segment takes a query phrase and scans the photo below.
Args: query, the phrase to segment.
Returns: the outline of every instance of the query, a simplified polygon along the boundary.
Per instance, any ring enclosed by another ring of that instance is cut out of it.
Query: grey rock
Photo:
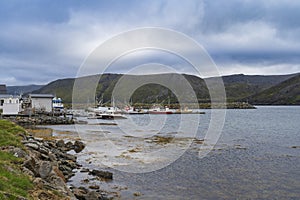
[[[29,176],[34,177],[35,176],[33,172],[27,168],[26,167],[22,167],[21,169],[23,173]]]
[[[51,141],[47,141],[46,144],[48,146],[53,148],[56,147],[55,142]]]
[[[24,161],[23,166],[24,167],[31,171],[36,177],[38,174],[38,172],[36,168],[36,160],[32,157],[28,158],[28,159]]]
[[[97,189],[101,188],[97,185],[92,185],[88,187],[91,189],[99,190]]]
[[[44,160],[49,161],[50,160],[49,156],[45,155],[46,154],[41,154],[41,159]]]
[[[86,196],[88,191],[85,189],[77,188],[73,188],[73,193],[78,200],[86,200],[85,196]]]
[[[84,168],[79,171],[82,173],[88,173],[89,171],[89,169],[85,168]]]
[[[75,155],[71,155],[71,154],[64,153],[56,149],[55,148],[52,152],[55,154],[58,159],[67,160],[73,160],[71,161],[76,162],[77,158]]]
[[[64,140],[59,140],[56,142],[56,146],[59,148],[65,147],[65,143]]]
[[[43,188],[44,184],[44,181],[40,178],[35,178],[33,181],[34,185],[38,188]]]
[[[65,189],[66,185],[63,179],[55,174],[52,174],[48,179],[51,184],[52,184],[57,188],[63,191],[67,190]]]
[[[68,154],[64,154],[64,158],[67,160],[72,160],[70,161],[76,162],[77,158],[75,155]]]
[[[92,191],[88,192],[88,193],[85,197],[86,200],[94,200],[101,199],[101,194],[100,194],[95,191]]]
[[[38,145],[35,143],[26,143],[25,146],[31,148],[35,150],[38,150],[39,149],[39,145]]]
[[[35,137],[34,140],[38,142],[43,142],[44,139],[42,138]]]
[[[67,150],[68,151],[72,150],[73,146],[73,143],[69,141],[65,144],[65,147]]]
[[[95,176],[106,179],[113,179],[113,173],[107,171],[95,170],[91,170],[93,171],[89,172],[89,174]]]
[[[48,155],[46,154],[49,154],[49,150],[46,148],[42,146],[37,150],[41,153],[44,154]]]
[[[73,169],[69,166],[67,164],[63,164],[67,162],[65,161],[60,161],[59,164],[59,169],[62,171],[67,171],[71,172]]]
[[[51,162],[52,161],[53,162],[57,161],[56,155],[52,153],[49,153],[48,156]]]
[[[24,158],[29,155],[25,152],[25,151],[20,148],[16,147],[11,147],[9,150],[10,154],[11,153],[16,157],[20,158]]]
[[[43,161],[40,163],[39,170],[39,174],[42,179],[46,179],[50,174],[52,170],[52,168],[53,168],[51,163],[48,161]]]
[[[83,142],[79,141],[75,141],[74,146],[74,151],[77,153],[81,152],[85,147],[85,144]]]

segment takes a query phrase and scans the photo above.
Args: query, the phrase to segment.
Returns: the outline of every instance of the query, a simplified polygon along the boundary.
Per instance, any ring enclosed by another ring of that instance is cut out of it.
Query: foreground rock
[[[30,135],[23,129],[9,122],[3,120],[1,124],[1,131],[2,143],[0,150],[4,155],[8,155],[6,159],[1,159],[1,166],[4,165],[5,176],[0,176],[2,180],[1,184],[5,184],[8,179],[16,174],[23,177],[15,179],[9,183],[7,189],[0,186],[0,199],[19,199],[30,200],[26,198],[41,200],[72,200],[81,199],[85,200],[104,199],[112,199],[120,196],[112,191],[105,191],[100,186],[101,183],[87,184],[82,184],[86,187],[81,187],[70,185],[72,182],[68,182],[70,178],[81,171],[88,173],[93,173],[88,176],[94,176],[91,180],[103,181],[101,179],[112,179],[113,174],[107,171],[96,170],[92,170],[84,168],[78,164],[76,155],[85,148],[85,144],[80,141],[69,141],[37,138]],[[21,180],[21,183],[26,182],[26,188],[22,185],[15,188],[14,180]],[[24,187],[25,189],[21,192],[14,192]],[[15,173],[15,167],[19,173]],[[14,157],[21,158],[16,160]]]
[[[23,135],[23,143],[27,149],[27,152],[19,148],[12,148],[8,150],[16,156],[24,159],[22,166],[22,171],[32,177],[33,181],[37,188],[31,195],[36,199],[56,199],[57,194],[64,199],[77,199],[73,193],[68,187],[66,183],[68,179],[74,175],[73,170],[80,167],[76,162],[76,156],[66,153],[67,152],[60,149],[65,146],[64,142],[60,141],[47,141],[42,139],[38,139],[31,136],[27,136]],[[78,150],[77,146],[73,144],[69,150],[75,150],[75,147]],[[81,150],[85,147],[81,146]]]
[[[67,153],[72,150],[79,154],[86,146],[80,141],[71,142],[71,141],[66,142],[62,140],[45,140],[31,136],[21,135],[23,139],[22,142],[27,149],[23,149],[16,147],[9,147],[6,149],[17,157],[25,159],[22,165],[22,172],[32,177],[33,182],[35,185],[35,190],[30,194],[34,199],[47,200],[71,200],[82,199],[80,200],[113,199],[103,192],[98,185],[77,188],[68,186],[67,182],[74,174],[74,169],[80,169],[89,173],[89,174],[102,179],[112,179],[113,175],[111,172],[98,170],[81,169],[81,166],[76,162],[77,156]]]
[[[90,175],[97,176],[97,177],[109,180],[113,179],[113,174],[111,172],[98,170],[93,170],[89,172]]]

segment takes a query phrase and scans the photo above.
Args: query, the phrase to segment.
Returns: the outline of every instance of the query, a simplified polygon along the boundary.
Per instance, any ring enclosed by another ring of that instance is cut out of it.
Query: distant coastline
[[[228,105],[230,105],[226,107],[230,108],[235,104],[240,104],[237,102],[245,102],[252,105],[300,105],[300,76],[299,72],[294,74],[284,75],[272,75],[268,76],[260,75],[249,75],[237,74],[222,77],[226,93]],[[65,104],[72,104],[72,94],[75,78],[67,78],[53,81],[46,85],[14,86],[8,86],[8,91],[12,94],[20,93],[24,94],[28,93],[45,94],[54,94],[62,98]],[[148,104],[155,103],[166,104],[169,99],[171,104],[176,104],[178,101],[177,97],[166,87],[156,84],[148,84],[139,88],[132,94],[133,104]],[[189,82],[198,98],[200,108],[210,108],[206,104],[210,102],[210,95],[206,84],[207,82],[214,83],[218,77],[207,78],[203,79],[197,76],[184,74],[155,74],[151,75],[139,75],[142,80],[146,76],[152,76],[160,78],[164,78],[170,80],[178,79],[179,76],[183,76]],[[79,78],[81,79],[94,80],[95,84],[99,83],[95,92],[95,103],[101,99],[103,103],[109,104],[111,100],[114,87],[123,74],[103,74],[99,81],[99,75],[95,75]],[[130,78],[132,75],[125,75]],[[87,97],[83,96],[83,100]]]

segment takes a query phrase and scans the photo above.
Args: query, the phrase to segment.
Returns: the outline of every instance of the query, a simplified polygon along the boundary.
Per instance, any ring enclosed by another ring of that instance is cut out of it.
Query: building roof
[[[10,98],[14,96],[7,94],[0,94],[0,98]]]
[[[29,97],[32,98],[52,98],[50,99],[54,98],[54,95],[50,94],[29,94]]]
[[[6,85],[2,84],[0,84],[0,94],[7,94],[7,90]]]
[[[0,94],[0,97],[1,99],[6,98],[19,98],[21,97],[17,95],[5,94]]]

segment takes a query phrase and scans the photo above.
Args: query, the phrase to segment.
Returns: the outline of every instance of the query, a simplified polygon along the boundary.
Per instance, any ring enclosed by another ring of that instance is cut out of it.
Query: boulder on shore
[[[93,170],[88,173],[91,175],[96,176],[100,178],[109,179],[113,179],[113,173],[107,171],[97,170]]]

